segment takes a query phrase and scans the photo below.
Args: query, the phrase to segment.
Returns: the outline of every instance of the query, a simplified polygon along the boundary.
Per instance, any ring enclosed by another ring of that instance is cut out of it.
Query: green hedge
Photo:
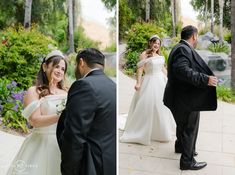
[[[56,42],[40,33],[33,26],[30,30],[26,30],[21,26],[17,28],[10,27],[0,32],[0,36],[2,36],[0,46],[0,77],[9,79],[11,81],[15,80],[18,84],[18,88],[25,89],[31,86],[36,77],[36,75],[39,70],[40,64],[44,56],[50,51],[49,44],[53,45],[57,45]]]
[[[139,59],[139,57],[140,53],[144,51],[147,48],[148,44],[148,40],[152,35],[156,34],[161,38],[165,36],[166,32],[163,28],[157,26],[156,24],[152,23],[137,23],[133,25],[132,26],[128,33],[127,40],[127,52],[125,56],[126,63],[125,68],[127,73],[128,71],[128,74],[133,74],[131,73],[136,72],[136,65]],[[167,55],[167,52],[165,52],[164,57],[166,53]]]

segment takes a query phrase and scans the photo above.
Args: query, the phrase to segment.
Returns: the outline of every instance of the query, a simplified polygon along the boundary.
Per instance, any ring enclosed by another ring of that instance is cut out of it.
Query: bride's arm
[[[140,66],[140,68],[139,66],[137,70],[136,81],[135,90],[138,91],[140,89],[141,85],[143,72],[144,70],[144,66]],[[140,59],[142,62],[145,58],[146,60],[146,56],[145,52],[140,55]]]
[[[167,78],[167,70],[165,66],[163,66],[162,69],[162,71]]]
[[[41,111],[39,106],[32,114],[29,118],[29,123],[34,127],[43,127],[51,125],[57,122],[58,122],[59,118],[60,117],[56,114],[47,115],[43,115],[42,116]],[[37,92],[36,91],[36,87],[30,87],[26,94],[24,98],[24,107],[28,106],[30,103],[36,100],[39,100],[39,96]]]

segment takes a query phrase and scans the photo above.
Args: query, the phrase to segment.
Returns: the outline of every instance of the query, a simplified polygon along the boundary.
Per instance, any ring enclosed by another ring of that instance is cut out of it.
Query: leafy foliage
[[[28,133],[27,120],[23,117],[21,113],[22,113],[23,105],[22,106],[23,98],[25,91],[21,91],[17,86],[17,83],[14,81],[10,82],[9,80],[0,78],[0,116],[4,125],[9,128],[19,129],[25,133]]]
[[[130,71],[127,71],[133,73],[136,72],[137,68],[137,62],[139,61],[139,57],[140,53],[136,51],[131,51],[133,52],[128,52],[125,56],[126,61],[125,68],[126,69]],[[129,70],[131,69],[132,71]]]
[[[116,43],[112,43],[112,44],[106,47],[104,51],[109,52],[116,52]]]
[[[230,50],[228,46],[224,44],[216,43],[217,44],[213,44],[209,45],[208,49],[213,52],[223,52],[227,54],[229,54]]]
[[[16,0],[18,1],[12,0],[1,0],[0,3],[0,29],[3,29],[9,26],[14,26],[18,24],[16,23],[20,23],[23,24],[24,18],[24,0]]]
[[[217,89],[217,98],[221,100],[227,102],[231,102],[229,103],[233,102],[234,104],[235,100],[235,96],[232,91],[231,88],[229,88],[222,86],[218,86]]]
[[[225,27],[230,28],[231,26],[231,0],[224,0],[223,19],[223,23]],[[204,17],[206,2],[205,0],[191,0],[191,3],[195,10],[199,12],[202,19],[204,18]],[[219,24],[219,1],[214,1],[214,11],[215,15],[216,23]],[[208,10],[210,13],[211,9],[211,1],[209,0],[207,6],[208,6]],[[208,16],[209,18],[209,15]]]
[[[120,0],[119,3],[119,37],[120,39],[124,39],[125,37],[126,32],[130,29],[130,26],[134,23],[135,19],[135,18],[133,14],[131,9],[129,8],[126,0]]]
[[[145,10],[146,1],[144,0],[120,0],[119,3],[119,19],[120,23],[119,25],[120,35],[119,33],[120,39],[125,39],[126,32],[130,29],[132,24],[140,22],[143,22],[145,19]],[[168,35],[172,35],[172,22],[170,6],[170,0],[163,1],[161,0],[150,0],[150,21],[155,24],[159,27],[165,28]]]
[[[62,50],[66,49],[65,45],[67,45],[67,28],[68,22],[66,4],[66,0],[56,0],[50,1],[40,0],[36,0],[38,1],[33,1],[32,5],[31,16],[31,20],[32,24],[36,24],[39,31],[44,34],[50,37],[58,42],[59,46]],[[25,7],[25,0],[19,0],[17,1],[13,0],[0,0],[0,30],[9,27],[16,27],[20,24],[23,25],[24,19]],[[79,10],[76,11],[80,12]],[[78,15],[80,14],[75,14]]]
[[[224,40],[231,44],[232,41],[231,37],[232,38],[231,34],[231,30],[230,32],[226,32],[224,35]]]
[[[69,86],[71,85],[74,80],[75,82],[76,77],[75,79],[75,67],[76,59],[76,55],[74,52],[72,55],[71,53],[68,57],[68,64],[67,73],[66,80],[68,77],[68,86]]]
[[[2,40],[0,44],[0,77],[7,78],[12,81],[14,80],[18,83],[18,87],[25,89],[32,85],[33,81],[35,78],[39,68],[41,62],[41,58],[46,55],[50,51],[47,45],[51,44],[56,45],[56,43],[51,39],[45,36],[40,33],[34,28],[30,30],[26,30],[21,26],[16,29],[12,28],[13,27],[8,28],[0,33]]]
[[[84,48],[97,48],[98,50],[100,43],[101,42],[95,41],[94,41],[86,36],[84,30],[85,29],[81,26],[80,25],[76,31],[75,31],[74,35],[74,39],[75,47],[77,50],[77,51]]]
[[[125,68],[128,69],[132,69],[133,71],[128,70],[130,71],[128,72],[135,72],[137,67],[136,66],[139,59],[139,57],[140,53],[147,49],[148,45],[148,40],[152,35],[156,34],[160,36],[160,37],[164,36],[166,32],[165,31],[163,28],[159,27],[153,23],[137,23],[133,25],[132,26],[128,33],[127,40],[127,49],[128,51],[126,55],[125,54],[126,63]]]
[[[156,34],[160,37],[166,36],[165,35],[166,31],[163,28],[159,27],[154,23],[135,23],[131,28],[128,33],[127,42],[127,48],[128,50],[133,51],[141,52],[147,48],[148,44],[147,45],[148,40],[152,35]]]
[[[109,10],[111,10],[116,7],[116,5],[117,1],[115,0],[102,0],[102,1]]]

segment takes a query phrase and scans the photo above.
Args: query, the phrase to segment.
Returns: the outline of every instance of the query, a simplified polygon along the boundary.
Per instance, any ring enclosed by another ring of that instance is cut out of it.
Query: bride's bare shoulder
[[[27,95],[36,95],[37,94],[38,96],[37,87],[35,86],[30,87],[27,91],[26,94]]]
[[[143,51],[140,55],[140,60],[143,60],[147,58],[148,56],[146,52],[147,51]]]
[[[25,94],[24,99],[24,106],[26,106],[31,103],[31,102],[39,99],[39,94],[38,94],[36,86],[33,86],[29,88]]]

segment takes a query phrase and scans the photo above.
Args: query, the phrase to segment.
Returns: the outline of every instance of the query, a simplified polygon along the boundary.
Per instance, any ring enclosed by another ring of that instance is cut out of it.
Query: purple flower
[[[7,86],[7,89],[11,89],[12,87],[16,87],[17,85],[18,84],[14,81],[12,81],[10,85],[9,83]]]
[[[14,81],[12,81],[11,85],[12,83],[12,87],[16,87],[17,83]]]
[[[22,98],[20,93],[12,93],[11,97],[12,95],[12,99],[13,98],[16,100],[21,100],[21,98]]]
[[[17,103],[12,109],[17,112],[18,112],[19,105],[18,107]]]
[[[23,102],[23,98],[25,93],[25,91],[23,91],[16,93],[12,93],[11,97],[15,99],[15,100],[19,100],[19,101]]]
[[[10,84],[9,84],[7,85],[7,89],[9,89],[13,86]]]

